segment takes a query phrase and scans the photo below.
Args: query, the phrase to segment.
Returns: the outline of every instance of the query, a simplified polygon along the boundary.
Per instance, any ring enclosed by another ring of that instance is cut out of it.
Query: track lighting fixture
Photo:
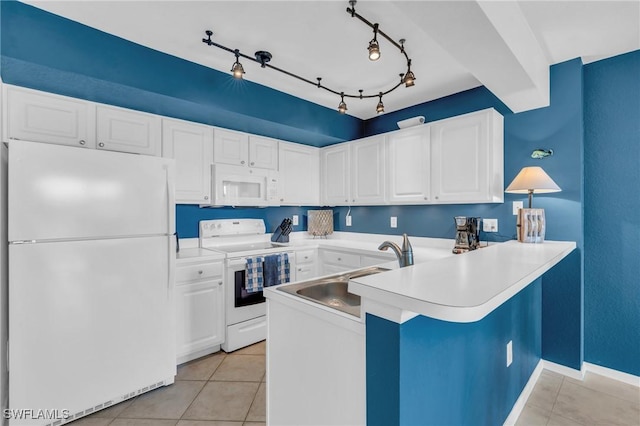
[[[233,76],[238,79],[242,79],[243,75],[245,72],[242,65],[239,61],[239,50],[235,48],[235,54],[236,60],[231,69]]]
[[[384,105],[382,101],[383,96],[393,91],[404,84],[405,87],[411,87],[415,85],[415,76],[411,69],[411,60],[406,53],[404,45],[406,39],[401,39],[397,43],[380,29],[378,23],[373,24],[364,18],[355,11],[356,0],[349,0],[349,6],[346,10],[351,16],[357,18],[366,25],[373,29],[374,37],[369,43],[368,51],[370,61],[377,61],[380,57],[380,47],[377,37],[379,35],[400,51],[406,59],[407,71],[400,75],[400,81],[394,86],[385,91],[381,91],[376,94],[364,94],[362,89],[358,90],[358,94],[348,94],[343,91],[337,91],[321,84],[322,78],[317,77],[315,82],[285,70],[269,64],[272,58],[270,53],[262,50],[255,52],[254,57],[249,56],[242,53],[237,49],[232,49],[214,42],[212,39],[213,32],[208,29],[205,33],[208,37],[201,40],[209,46],[213,46],[234,54],[236,59],[231,70],[234,77],[238,79],[242,79],[245,72],[243,67],[239,60],[240,57],[258,63],[263,68],[269,68],[295,78],[299,80],[325,90],[341,97],[341,100],[338,106],[338,112],[345,114],[347,110],[347,106],[344,100],[345,97],[350,98],[354,98],[365,99],[378,97],[379,101],[376,107],[376,112],[380,113],[384,112]]]
[[[379,45],[377,40],[378,24],[377,22],[375,25],[374,23],[374,37],[369,43],[368,51],[369,53],[369,58],[371,61],[375,61],[379,59],[380,57],[380,50]]]
[[[381,91],[379,94],[379,101],[376,108],[376,113],[378,113],[379,114],[384,112],[384,105],[382,101],[382,97],[383,95]]]
[[[345,102],[344,101],[344,92],[342,92],[340,93],[341,97],[341,101],[338,106],[338,112],[342,114],[345,114],[347,110],[347,106]]]

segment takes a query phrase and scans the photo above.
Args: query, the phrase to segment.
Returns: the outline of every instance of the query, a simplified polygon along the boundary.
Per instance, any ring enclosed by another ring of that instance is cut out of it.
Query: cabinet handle
[[[244,165],[245,163],[244,159],[243,161],[242,159],[241,164]]]
[[[353,199],[352,202],[355,202],[355,199]]]
[[[80,145],[84,145],[87,143],[83,140],[80,140],[79,143]]]
[[[343,200],[346,202],[348,202],[348,199]]]
[[[283,202],[284,202],[284,198],[281,198],[280,201]]]
[[[250,165],[253,166],[254,166],[255,163],[254,162],[250,162]]]
[[[208,200],[209,198],[206,194],[204,197],[204,200]]]
[[[199,270],[198,273],[200,275],[204,274],[203,273],[203,270]]]
[[[219,281],[218,284],[220,286],[224,283],[221,281]]]
[[[428,200],[428,197],[424,197],[424,200]]]
[[[342,260],[340,257],[336,259],[339,261],[343,261]]]
[[[304,258],[305,260],[308,259],[308,256],[305,256]]]
[[[435,199],[438,200],[439,198],[439,196],[436,196]]]
[[[97,145],[100,147],[104,147],[104,143],[101,142]]]

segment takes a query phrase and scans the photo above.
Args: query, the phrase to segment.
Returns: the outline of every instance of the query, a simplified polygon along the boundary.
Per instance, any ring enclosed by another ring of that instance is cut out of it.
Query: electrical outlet
[[[523,201],[514,201],[512,205],[513,213],[513,215],[518,215],[518,210],[523,208]]]
[[[508,367],[512,364],[513,360],[512,341],[510,341],[507,343],[506,350],[506,366]]]
[[[299,219],[298,215],[293,215],[292,218],[292,224],[293,226],[297,226],[299,223]]]
[[[352,217],[353,216],[350,215],[346,216],[346,226],[350,227],[351,225],[352,227]]]
[[[390,219],[390,227],[393,228],[397,228],[397,217],[393,216],[391,216]]]
[[[498,232],[498,219],[484,219],[483,217],[482,221],[483,225],[483,231],[486,232]]]

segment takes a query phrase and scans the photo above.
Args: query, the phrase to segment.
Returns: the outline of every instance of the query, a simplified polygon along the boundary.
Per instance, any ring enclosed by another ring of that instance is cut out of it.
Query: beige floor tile
[[[116,419],[108,426],[171,426],[175,426],[178,420],[170,420],[148,419]]]
[[[206,382],[198,381],[178,381],[169,386],[154,390],[143,395],[138,396],[131,405],[122,412],[118,417],[125,418],[148,419],[179,419],[186,410],[203,387]]]
[[[110,418],[86,417],[68,423],[68,425],[77,426],[107,426],[114,419]]]
[[[94,413],[89,416],[91,418],[95,417],[104,418],[116,418],[120,414],[128,407],[132,404],[135,398],[131,398],[120,403],[101,410]]]
[[[246,422],[242,425],[245,426],[266,426],[266,423],[262,422]]]
[[[583,381],[569,378],[565,379],[572,383],[576,384],[614,396],[632,402],[636,402],[640,404],[640,388],[631,385],[589,372],[587,372]]]
[[[240,382],[223,382],[209,381],[182,417],[182,419],[189,420],[221,420],[244,421],[256,394],[260,383]]]
[[[532,405],[526,404],[516,422],[516,426],[546,426],[548,420],[551,414],[551,412]]]
[[[620,399],[567,381],[564,381],[562,385],[552,412],[573,421],[580,423],[591,425],[597,424],[610,425],[636,425],[640,424],[640,408],[639,404]]]
[[[553,413],[552,413],[548,423],[547,426],[586,426],[574,421],[558,415]]]
[[[231,353],[235,355],[241,354],[244,355],[266,355],[266,341],[261,341],[250,346],[235,351]]]
[[[562,383],[563,383],[563,376],[558,374],[545,371],[543,371],[538,379],[532,392],[527,401],[527,405],[535,406],[543,410],[550,412],[552,409]]]
[[[242,422],[226,421],[215,421],[193,420],[180,420],[177,424],[177,426],[242,426]]]
[[[263,383],[261,383],[257,393],[247,416],[246,420],[253,422],[266,422],[266,385]]]
[[[203,357],[178,366],[176,380],[209,380],[209,379],[222,362],[227,355],[223,352],[219,352],[214,354]]]
[[[260,382],[265,374],[265,358],[261,355],[227,355],[210,380],[219,381],[243,381]]]

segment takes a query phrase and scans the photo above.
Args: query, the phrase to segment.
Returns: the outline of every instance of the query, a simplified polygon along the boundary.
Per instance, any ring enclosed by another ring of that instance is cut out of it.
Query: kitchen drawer
[[[313,264],[302,264],[297,263],[295,281],[306,281],[316,277],[315,268]]]
[[[323,259],[325,263],[329,263],[337,265],[342,265],[346,267],[354,268],[358,268],[360,265],[360,255],[341,252],[327,251],[323,251]]]
[[[179,265],[176,269],[176,283],[179,284],[183,282],[205,279],[213,277],[220,277],[223,273],[223,269],[222,262],[213,262],[209,263],[204,263],[184,265]]]
[[[315,260],[316,256],[315,249],[310,249],[312,250],[301,250],[296,252],[296,264],[313,263]]]

